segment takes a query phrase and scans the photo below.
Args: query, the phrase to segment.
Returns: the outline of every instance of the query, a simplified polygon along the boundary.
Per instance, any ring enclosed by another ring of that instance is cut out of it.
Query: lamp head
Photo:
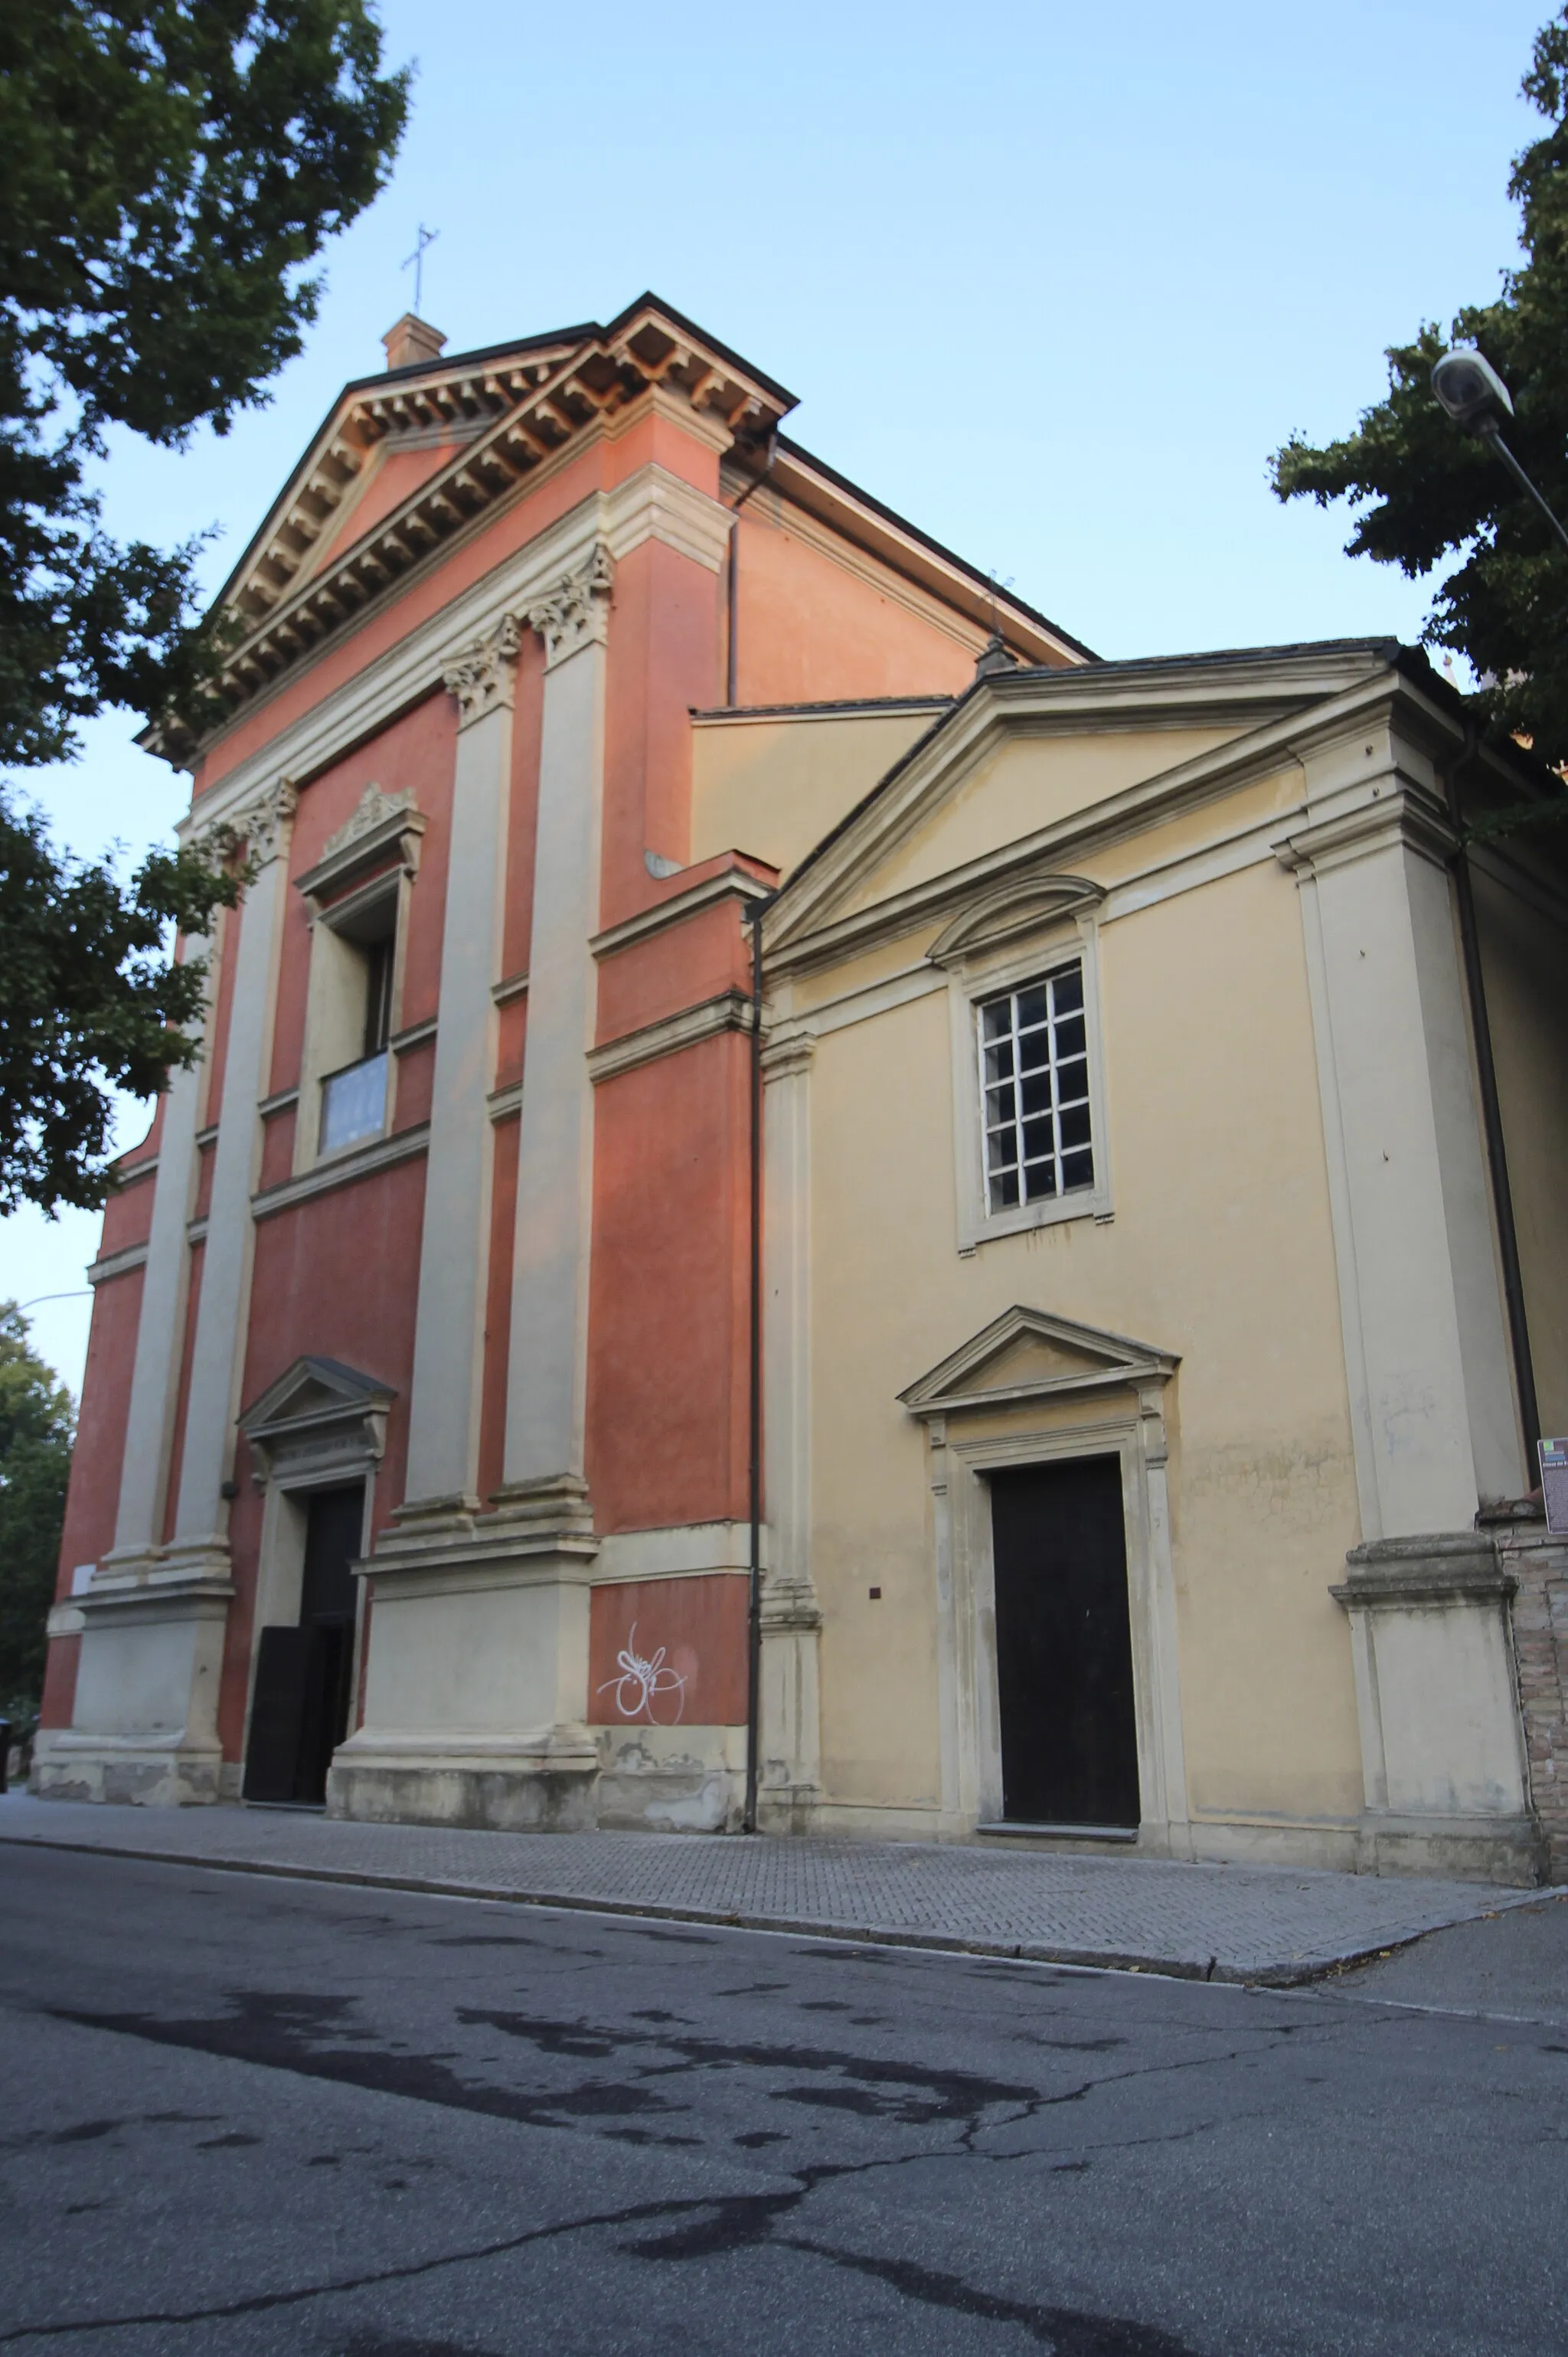
[[[1501,378],[1474,345],[1459,345],[1444,353],[1434,366],[1431,379],[1433,393],[1448,415],[1466,432],[1495,432],[1514,413],[1511,398]]]

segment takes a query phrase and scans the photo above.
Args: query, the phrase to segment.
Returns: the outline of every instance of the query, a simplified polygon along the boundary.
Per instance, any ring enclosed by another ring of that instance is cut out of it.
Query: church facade
[[[1568,873],[1544,828],[1461,852],[1465,813],[1550,791],[1528,758],[1477,749],[1456,695],[1412,651],[1374,640],[1107,663],[792,443],[783,388],[650,296],[616,319],[454,358],[413,317],[389,336],[387,371],[347,387],[220,596],[235,625],[220,725],[159,734],[193,779],[188,835],[242,843],[250,881],[214,932],[202,1052],[163,1097],[107,1208],[34,1786],[46,1793],[147,1803],[291,1803],[354,1816],[518,1827],[808,1830],[1122,1846],[1153,1854],[1537,1878],[1565,1832],[1555,1798],[1563,1678],[1550,1631],[1568,1564],[1530,1501],[1536,1434],[1568,1428],[1568,1276],[1557,1217],[1568,1150]]]

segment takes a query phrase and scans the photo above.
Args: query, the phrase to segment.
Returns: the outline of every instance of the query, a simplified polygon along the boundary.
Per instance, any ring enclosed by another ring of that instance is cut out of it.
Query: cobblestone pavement
[[[12,1794],[0,1799],[0,1839],[229,1867],[249,1871],[864,1938],[1078,1964],[1138,1967],[1203,1978],[1290,1985],[1450,1925],[1541,1900],[1543,1894],[1419,1878],[1377,1878],[1325,1871],[997,1851],[976,1845],[639,1834],[530,1835],[335,1822],[314,1814],[225,1806],[188,1810],[98,1806]]]

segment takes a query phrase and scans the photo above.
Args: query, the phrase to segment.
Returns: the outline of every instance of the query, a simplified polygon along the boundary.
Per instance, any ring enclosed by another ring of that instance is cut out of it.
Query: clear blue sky
[[[1517,250],[1507,167],[1538,121],[1517,92],[1547,0],[1324,0],[1308,11],[1250,5],[1027,5],[981,13],[913,0],[810,0],[758,16],[712,4],[523,12],[495,0],[385,0],[389,57],[418,61],[411,125],[391,188],[328,255],[321,320],[265,410],[174,457],[118,442],[105,478],[111,527],[167,542],[216,525],[207,577],[220,581],[343,381],[381,365],[380,336],[412,299],[412,274],[399,271],[421,219],[441,233],[426,259],[424,311],[457,350],[614,312],[649,285],[796,393],[793,436],[1109,656],[1375,631],[1416,636],[1428,601],[1423,586],[1342,556],[1345,519],[1274,501],[1265,461],[1294,427],[1327,438],[1381,391],[1384,345],[1493,292]],[[81,765],[26,781],[76,850],[160,839],[184,802],[183,781],[134,751],[126,716],[96,725]],[[97,1222],[20,1216],[0,1226],[0,1298],[80,1286]],[[81,1382],[89,1303],[40,1307],[35,1338],[73,1387]]]

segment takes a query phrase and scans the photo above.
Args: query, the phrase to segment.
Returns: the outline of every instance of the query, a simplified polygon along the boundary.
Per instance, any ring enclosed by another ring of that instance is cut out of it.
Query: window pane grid
[[[1081,965],[1076,963],[981,1006],[980,1056],[986,1179],[990,1211],[996,1212],[1092,1186],[1094,1178]]]

